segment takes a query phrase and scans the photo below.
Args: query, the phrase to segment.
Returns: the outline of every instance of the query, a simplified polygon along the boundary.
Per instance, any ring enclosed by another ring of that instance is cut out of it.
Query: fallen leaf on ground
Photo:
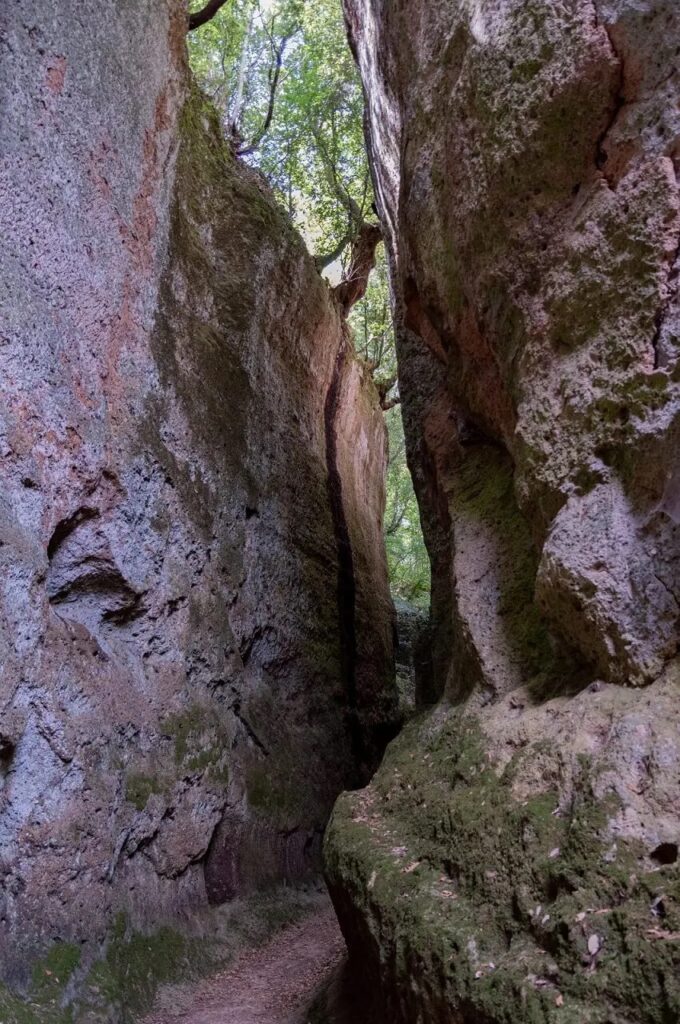
[[[680,931],[672,932],[656,928],[652,928],[647,930],[646,934],[651,938],[669,941],[680,941]]]

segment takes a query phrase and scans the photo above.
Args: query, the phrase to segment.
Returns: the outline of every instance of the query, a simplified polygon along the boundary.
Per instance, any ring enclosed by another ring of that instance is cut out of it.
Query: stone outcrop
[[[147,945],[134,937],[209,903],[219,903],[275,878],[300,878],[318,863],[321,832],[337,792],[367,780],[394,718],[391,607],[382,539],[385,433],[375,387],[353,358],[344,319],[305,249],[259,176],[235,160],[222,138],[217,116],[189,82],[185,56],[186,15],[181,0],[9,2],[0,11],[0,813],[0,974],[17,992],[62,975],[49,1021],[91,980],[100,999],[112,994],[109,975],[87,974],[114,936],[118,952],[129,940],[136,972]],[[0,995],[0,1017],[11,1018],[14,997]]]
[[[386,1021],[598,1021],[661,1024],[680,1016],[680,765],[678,656],[680,595],[680,294],[678,289],[680,228],[680,15],[671,0],[481,3],[464,0],[344,0],[348,29],[365,84],[369,145],[381,215],[388,237],[398,328],[400,384],[409,454],[433,571],[431,655],[439,707],[410,725],[367,790],[343,798],[334,814],[326,848],[328,872],[345,933]]]

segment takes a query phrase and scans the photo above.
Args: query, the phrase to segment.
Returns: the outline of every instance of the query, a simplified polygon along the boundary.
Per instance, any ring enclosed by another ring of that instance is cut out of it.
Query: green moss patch
[[[132,1021],[136,1012],[149,1008],[159,984],[196,973],[201,959],[210,960],[209,943],[197,944],[167,926],[148,936],[128,929],[123,914],[116,922],[105,958],[91,969],[85,985],[85,991],[96,1004],[102,1003],[117,1010],[121,1021]]]
[[[340,799],[327,833],[325,856],[330,880],[356,929],[358,946],[366,963],[381,964],[382,991],[393,1020],[408,1020],[404,1006],[437,1024],[452,1019],[452,1014],[487,1024],[570,1021],[591,1024],[607,1021],[668,1024],[680,1015],[680,943],[669,938],[680,928],[680,897],[677,864],[652,873],[644,870],[641,850],[620,840],[613,848],[607,825],[620,808],[616,796],[596,797],[591,780],[592,766],[585,756],[577,764],[570,806],[558,800],[559,754],[546,742],[527,743],[500,772],[487,753],[487,743],[476,719],[462,711],[440,709],[410,724],[391,748],[370,789]],[[540,765],[532,795],[520,800],[515,782]],[[664,918],[662,926],[651,910],[661,893]]]
[[[50,949],[45,957],[33,965],[30,990],[25,1000],[20,999],[4,987],[0,985],[0,1021],[10,1024],[71,1024],[75,1019],[73,1007],[67,1004],[65,996],[66,987],[72,976],[80,966],[81,958],[81,948],[73,943],[56,942]]]
[[[166,787],[164,783],[156,777],[139,772],[132,772],[126,775],[125,782],[125,797],[128,802],[133,804],[137,810],[141,811],[145,808],[149,798],[152,793],[161,793],[165,791]]]
[[[224,723],[214,708],[198,704],[194,704],[183,711],[169,715],[161,723],[161,732],[173,742],[175,767],[183,773],[193,773],[209,771],[216,782],[225,784],[228,779],[228,770],[227,757],[229,737]]]

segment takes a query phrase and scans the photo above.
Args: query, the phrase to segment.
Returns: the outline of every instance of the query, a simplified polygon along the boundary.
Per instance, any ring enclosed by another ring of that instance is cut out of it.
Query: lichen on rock
[[[555,698],[538,706],[523,688],[482,709],[441,706],[410,724],[394,743],[370,788],[341,798],[326,837],[326,860],[332,894],[349,938],[354,968],[372,995],[376,1017],[387,1020],[633,1020],[658,1024],[673,1017],[680,1002],[677,937],[680,926],[676,801],[667,779],[676,777],[680,761],[677,747],[679,674],[676,668],[652,686],[644,703],[634,691],[598,684],[571,698]]]
[[[180,934],[186,914],[319,869],[320,832],[339,791],[368,777],[397,712],[392,680],[392,613],[380,527],[384,501],[385,434],[377,394],[347,345],[346,325],[304,245],[262,178],[234,157],[215,111],[190,80],[185,54],[186,12],[183,2],[22,4],[12,1],[0,11],[0,217],[3,239],[0,280],[0,575],[0,828],[2,891],[0,975],[14,994],[2,995],[11,1013],[32,1021],[33,964],[50,963],[50,948],[79,950],[79,964],[39,1018],[69,1016],[93,964],[111,962],[136,934],[150,948],[163,927]],[[352,673],[339,637],[339,548],[334,514],[342,509],[353,568]],[[336,401],[327,422],[323,410],[335,374]],[[115,933],[120,913],[126,914],[125,941]],[[124,990],[111,1013],[125,1012]],[[139,983],[152,986],[153,963]],[[335,462],[328,465],[329,430]]]
[[[365,973],[377,1020],[412,1021],[668,1021],[680,1015],[677,842],[680,835],[677,718],[680,587],[679,506],[678,246],[680,229],[677,8],[669,2],[501,3],[344,1],[350,38],[362,74],[367,104],[368,146],[390,255],[405,432],[432,568],[432,658],[438,707],[406,728],[367,790],[341,798],[325,846],[328,877],[357,971]]]

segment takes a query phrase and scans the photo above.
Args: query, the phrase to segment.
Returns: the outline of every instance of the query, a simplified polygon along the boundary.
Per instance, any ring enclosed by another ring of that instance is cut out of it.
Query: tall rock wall
[[[392,614],[381,534],[385,433],[374,387],[354,360],[346,327],[307,252],[258,176],[235,160],[222,138],[216,115],[190,84],[185,57],[186,14],[180,0],[44,0],[30,5],[8,0],[0,15],[0,975],[22,992],[51,944],[72,992],[107,945],[114,917],[118,941],[211,903],[220,903],[275,878],[298,878],[318,863],[321,831],[338,791],[367,779],[392,718]]]
[[[396,741],[372,786],[340,801],[327,842],[328,872],[346,933],[389,1021],[550,1021],[667,1022],[680,1016],[679,957],[680,725],[678,657],[680,596],[680,74],[680,15],[671,0],[572,0],[556,2],[449,0],[345,0],[346,19],[366,90],[369,146],[383,220],[388,232],[398,327],[400,383],[409,454],[433,568],[433,681],[440,704]]]

